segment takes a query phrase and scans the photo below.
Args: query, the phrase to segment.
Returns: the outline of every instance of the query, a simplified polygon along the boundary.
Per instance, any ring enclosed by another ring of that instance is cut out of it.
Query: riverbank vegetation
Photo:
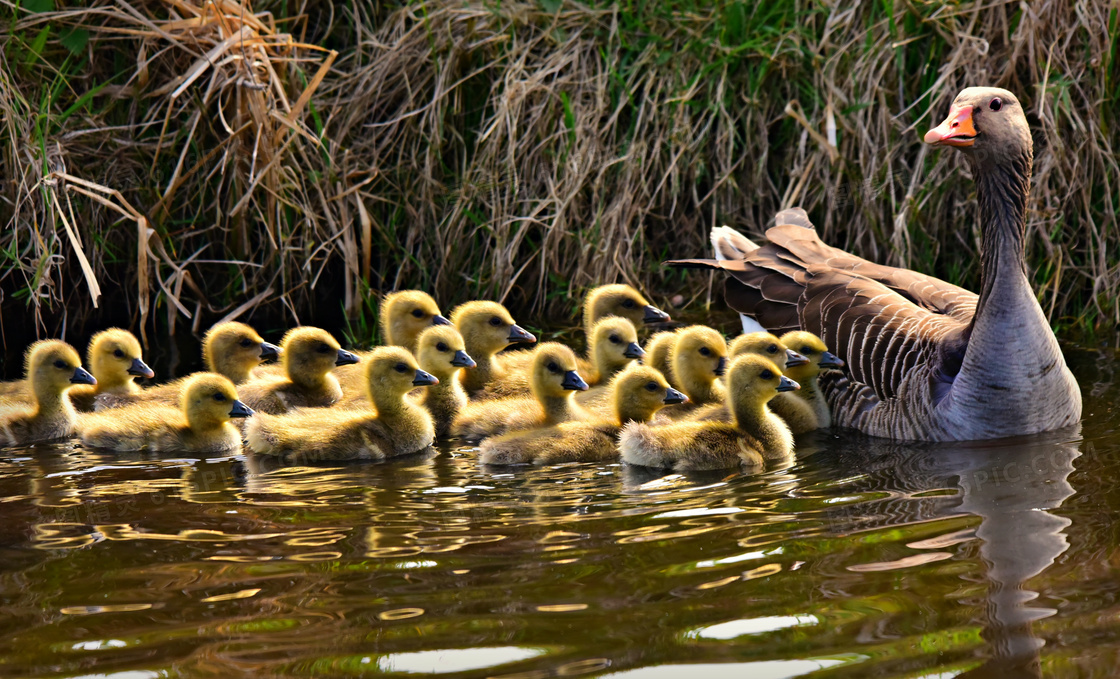
[[[919,136],[945,116],[955,92],[973,83],[1005,86],[1023,99],[1036,138],[1035,178],[1029,208],[1029,259],[1040,299],[1055,325],[1092,331],[1120,322],[1120,234],[1117,229],[1120,68],[1116,62],[1120,10],[1106,2],[842,2],[838,0],[614,2],[433,0],[406,2],[126,0],[57,5],[51,0],[0,0],[6,20],[0,28],[0,174],[5,180],[0,201],[0,299],[5,318],[31,317],[42,335],[99,321],[202,330],[223,317],[270,317],[286,323],[344,317],[354,338],[372,337],[377,291],[416,286],[431,291],[446,309],[472,296],[500,299],[522,314],[574,312],[568,296],[605,280],[632,282],[661,298],[678,293],[698,302],[712,298],[710,276],[665,270],[661,260],[705,254],[709,227],[727,223],[757,236],[778,208],[799,204],[807,208],[828,242],[884,263],[913,267],[973,287],[978,275],[975,193],[959,154],[929,149]]]

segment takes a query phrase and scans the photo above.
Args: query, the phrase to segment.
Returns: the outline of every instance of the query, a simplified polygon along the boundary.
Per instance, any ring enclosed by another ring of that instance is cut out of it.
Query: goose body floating
[[[777,334],[802,329],[818,335],[847,364],[849,375],[828,371],[820,377],[820,390],[830,405],[833,422],[873,435],[903,440],[958,440],[989,439],[1054,430],[1079,422],[1082,410],[1081,393],[1027,278],[1024,251],[1026,235],[1025,215],[1033,158],[1032,141],[1021,104],[1011,92],[996,88],[966,88],[955,98],[946,121],[924,135],[926,144],[954,147],[963,153],[977,184],[981,238],[981,290],[979,295],[918,272],[875,264],[822,243],[803,209],[784,210],[766,233],[769,243],[760,247],[727,228],[712,238],[718,252],[716,260],[678,260],[671,265],[721,269],[728,274],[724,296],[730,306]]]
[[[32,401],[29,405],[5,402],[5,407],[0,409],[0,446],[19,445],[70,437],[73,433],[78,414],[66,394],[74,385],[96,385],[96,379],[81,366],[79,355],[73,347],[61,340],[44,340],[32,344],[27,351],[25,365],[25,381],[32,394]]]

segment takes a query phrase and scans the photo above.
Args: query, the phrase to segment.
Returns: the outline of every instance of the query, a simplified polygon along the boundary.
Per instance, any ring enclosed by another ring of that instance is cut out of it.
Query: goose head
[[[372,403],[382,406],[391,401],[400,401],[408,392],[417,387],[439,385],[439,379],[420,368],[416,358],[407,350],[401,347],[385,346],[374,349],[366,360],[365,370],[367,395]]]
[[[1014,94],[1004,89],[989,87],[969,87],[959,93],[950,108],[949,115],[940,125],[926,133],[924,140],[927,144],[960,148],[974,162],[982,162],[989,157],[997,161],[1004,157],[1014,158],[1032,150],[1032,142],[1029,127],[1021,104]]]
[[[417,340],[417,360],[422,367],[441,381],[451,381],[460,370],[472,368],[477,365],[465,350],[465,344],[462,336],[452,325],[439,325],[429,327],[421,332]]]
[[[672,370],[676,383],[688,392],[688,385],[709,384],[724,374],[727,366],[727,345],[721,334],[714,329],[704,326],[692,326],[679,331],[671,353]]]
[[[57,398],[73,385],[78,384],[96,385],[97,381],[91,374],[81,367],[80,357],[74,348],[62,340],[43,340],[34,343],[29,347],[25,364],[26,376],[40,402],[49,398]]]
[[[203,341],[204,360],[208,370],[225,376],[237,385],[249,379],[251,370],[266,360],[277,359],[280,355],[280,347],[265,341],[252,327],[240,322],[224,322],[213,326],[206,334]]]
[[[186,380],[180,392],[180,404],[186,419],[192,429],[210,429],[219,427],[233,418],[243,418],[253,415],[254,411],[238,400],[235,386],[227,377],[214,373],[199,373]]]
[[[305,326],[292,329],[284,337],[281,344],[283,366],[290,380],[298,384],[318,384],[336,366],[349,365],[359,362],[359,358],[354,354],[341,348],[338,342],[327,332],[319,328]]]
[[[670,386],[664,376],[657,369],[633,363],[617,374],[612,383],[615,410],[621,424],[631,421],[645,422],[651,419],[664,406],[688,402],[688,397]]]
[[[777,365],[782,366],[784,370],[809,363],[808,357],[793,349],[782,340],[769,332],[755,332],[741,335],[733,340],[729,347],[729,358],[733,359],[741,355],[752,354],[761,356],[772,361]]]
[[[420,333],[430,326],[450,325],[450,321],[441,315],[439,307],[431,296],[424,292],[416,290],[406,290],[390,293],[383,298],[380,308],[380,320],[385,344],[400,346],[411,349],[415,348]]]
[[[775,363],[763,357],[751,353],[737,358],[732,362],[728,372],[728,400],[736,411],[758,408],[770,401],[780,392],[795,390],[800,388],[798,383],[783,375]]]
[[[125,330],[117,328],[110,328],[94,335],[91,339],[87,354],[87,362],[101,389],[120,387],[132,381],[134,377],[153,378],[155,373],[142,361],[142,352],[139,342],[133,334]]]
[[[588,390],[588,385],[578,373],[576,357],[570,348],[556,342],[547,342],[541,344],[534,352],[533,360],[531,364],[530,387],[534,396],[539,402],[549,398],[566,397],[570,392]]]
[[[536,337],[518,326],[506,308],[499,303],[487,301],[472,301],[460,305],[452,312],[451,321],[463,337],[469,352],[475,359],[492,356],[513,343],[536,343]]]
[[[653,306],[633,287],[623,284],[612,284],[596,287],[588,293],[584,306],[584,329],[590,329],[599,320],[609,316],[616,316],[627,319],[637,326],[647,323],[665,322],[671,320],[668,314]]]
[[[814,334],[806,331],[791,331],[782,336],[781,341],[808,359],[807,363],[800,364],[790,369],[785,370],[785,374],[799,382],[805,382],[817,376],[822,369],[839,369],[845,365],[844,361],[829,351],[823,340]]]
[[[608,317],[600,320],[594,325],[590,337],[590,357],[603,380],[627,366],[630,362],[644,357],[645,352],[638,344],[637,332],[633,323],[623,317]]]

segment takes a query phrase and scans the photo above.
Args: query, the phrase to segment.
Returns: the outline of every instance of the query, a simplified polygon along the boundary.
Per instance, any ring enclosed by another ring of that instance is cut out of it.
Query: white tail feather
[[[744,334],[748,334],[758,332],[770,332],[765,328],[756,320],[752,317],[745,314],[740,313],[741,320]]]
[[[737,231],[727,226],[712,228],[711,239],[715,254],[715,258],[719,261],[726,261],[741,260],[760,247]]]

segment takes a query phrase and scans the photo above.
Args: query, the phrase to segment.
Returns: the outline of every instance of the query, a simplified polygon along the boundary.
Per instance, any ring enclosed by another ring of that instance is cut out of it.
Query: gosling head
[[[281,351],[280,347],[265,341],[252,327],[240,322],[224,322],[213,326],[206,334],[203,341],[204,360],[208,370],[224,375],[237,385],[249,379],[251,370],[266,360],[273,360],[279,358]]]
[[[588,390],[588,385],[578,373],[576,357],[570,348],[555,342],[542,343],[535,351],[531,366],[530,385],[532,392],[538,400],[565,396],[574,391]]]
[[[756,332],[738,336],[731,343],[729,349],[729,358],[733,359],[741,355],[750,354],[758,355],[768,359],[785,369],[807,364],[810,360],[805,356],[792,349],[779,338],[768,332]]]
[[[949,115],[940,125],[926,133],[924,140],[927,144],[954,147],[964,152],[971,165],[1005,164],[1026,157],[1026,169],[1028,173],[1033,152],[1033,143],[1022,105],[1012,93],[1004,89],[989,87],[969,87],[958,94],[950,108]]]
[[[420,368],[416,359],[409,351],[401,347],[383,347],[375,348],[366,360],[365,371],[367,383],[367,395],[374,404],[383,404],[387,402],[386,397],[397,400],[402,399],[413,387],[430,386],[440,383],[438,378]]]
[[[292,329],[284,337],[281,343],[283,365],[290,379],[295,382],[315,383],[321,380],[336,366],[349,365],[359,362],[359,358],[354,354],[341,348],[338,342],[327,332],[319,328],[305,326]]]
[[[645,357],[645,352],[638,344],[637,332],[633,323],[626,318],[611,316],[599,320],[593,327],[590,338],[590,352],[592,360],[601,377],[605,379],[627,366],[633,361]]]
[[[757,408],[767,403],[780,392],[795,390],[800,388],[798,383],[783,375],[775,363],[763,357],[751,354],[747,354],[734,359],[728,371],[728,399],[734,410]]]
[[[711,383],[724,374],[727,367],[727,345],[721,334],[714,329],[704,326],[691,326],[680,331],[672,349],[671,360],[673,374],[680,385]]]
[[[420,334],[417,341],[417,360],[422,367],[441,381],[452,381],[460,369],[473,368],[477,365],[465,350],[465,345],[462,335],[451,325],[429,326]]]
[[[839,369],[845,365],[844,361],[829,351],[823,341],[815,334],[805,331],[791,331],[782,336],[782,342],[808,359],[806,363],[798,365],[786,372],[790,377],[798,381],[803,382],[817,376],[822,369]]]
[[[81,367],[81,363],[78,353],[72,346],[60,340],[43,340],[33,343],[28,349],[25,362],[25,374],[32,387],[37,398],[57,398],[73,385],[80,384],[96,385],[97,381],[91,374]]]
[[[610,315],[628,319],[637,327],[645,323],[667,322],[672,319],[668,314],[653,306],[633,287],[623,284],[613,284],[596,287],[588,293],[584,306],[584,329],[591,328],[598,321]]]
[[[688,402],[688,397],[670,386],[662,374],[653,368],[635,363],[628,366],[615,377],[612,383],[614,398],[615,410],[621,424],[631,421],[646,422],[664,406]]]
[[[133,334],[125,330],[117,328],[111,328],[95,334],[91,339],[87,355],[87,362],[91,371],[98,381],[99,388],[104,389],[123,386],[137,377],[153,378],[155,373],[142,361],[142,352],[139,342]]]
[[[488,301],[472,301],[460,305],[452,312],[451,321],[461,334],[473,357],[479,360],[497,353],[511,344],[518,343],[533,343],[537,341],[536,337],[516,324],[509,312],[503,305]]]
[[[233,418],[243,418],[253,415],[254,411],[238,400],[235,386],[227,377],[214,373],[198,373],[187,379],[183,385],[180,394],[180,404],[186,418],[192,429],[219,427]]]
[[[419,335],[429,326],[450,325],[450,321],[440,314],[440,310],[434,299],[425,292],[416,290],[406,290],[391,293],[384,296],[380,306],[380,323],[385,344],[405,347],[411,350],[415,348]]]

